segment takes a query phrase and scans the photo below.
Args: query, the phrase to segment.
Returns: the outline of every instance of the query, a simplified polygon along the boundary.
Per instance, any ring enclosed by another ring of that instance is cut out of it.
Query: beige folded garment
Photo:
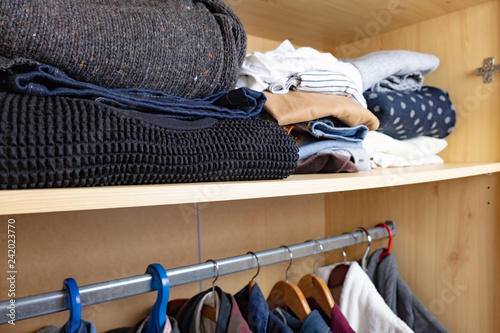
[[[278,121],[279,125],[287,125],[316,119],[324,117],[332,116],[338,119],[347,126],[366,125],[371,130],[376,130],[379,126],[379,120],[373,113],[356,102],[345,96],[291,91],[286,94],[273,94],[269,92],[264,92],[267,98],[264,108]]]

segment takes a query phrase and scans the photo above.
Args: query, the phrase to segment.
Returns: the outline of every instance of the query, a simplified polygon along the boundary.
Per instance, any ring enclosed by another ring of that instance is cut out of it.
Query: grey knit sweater
[[[246,35],[241,23],[233,11],[220,0],[9,0],[1,0],[0,5],[0,55],[20,63],[19,58],[25,58],[52,65],[59,68],[75,79],[111,88],[138,88],[164,91],[170,94],[188,98],[203,97],[216,92],[233,88],[246,51]]]

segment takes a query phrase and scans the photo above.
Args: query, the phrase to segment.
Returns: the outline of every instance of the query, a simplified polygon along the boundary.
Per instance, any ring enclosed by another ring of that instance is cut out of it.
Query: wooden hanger
[[[304,295],[298,286],[292,282],[288,281],[287,274],[288,276],[288,271],[292,263],[293,257],[292,253],[288,247],[282,246],[289,251],[290,259],[290,263],[286,271],[286,277],[285,281],[278,281],[273,287],[267,299],[268,307],[272,310],[278,307],[285,306],[289,307],[293,312],[301,321],[305,321],[308,316],[311,312],[311,310]]]
[[[326,283],[323,279],[316,275],[315,276],[317,262],[319,261],[320,257],[318,257],[313,266],[313,274],[308,274],[302,277],[298,283],[298,286],[303,293],[306,298],[311,297],[315,300],[324,312],[331,318],[333,308],[335,303],[332,295]],[[323,254],[323,247],[318,241],[314,241],[320,248]]]

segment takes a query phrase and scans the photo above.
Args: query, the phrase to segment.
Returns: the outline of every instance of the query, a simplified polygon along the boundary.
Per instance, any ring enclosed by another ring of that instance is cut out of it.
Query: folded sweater
[[[25,58],[57,67],[75,79],[112,88],[135,88],[157,90],[186,98],[203,97],[220,91],[234,88],[239,70],[246,52],[246,36],[243,26],[234,12],[221,0],[129,0],[125,1],[107,0],[3,0],[0,9],[0,63],[0,69],[15,62],[20,63]]]
[[[121,109],[86,100],[63,97],[37,97],[0,92],[0,189],[12,189],[52,187],[74,187],[219,181],[232,181],[286,178],[295,169],[298,157],[294,139],[275,123],[270,121],[245,119],[217,120],[213,118],[204,118],[194,121],[186,121]]]
[[[373,87],[377,87],[377,84],[387,79],[394,80],[394,77],[404,80],[408,80],[413,81],[416,77],[416,82],[417,86],[421,86],[422,82],[421,75],[427,74],[436,70],[439,65],[439,58],[434,55],[404,50],[384,50],[370,53],[358,58],[348,59],[341,59],[345,62],[353,64],[359,71],[362,77],[363,83],[363,90],[365,91]],[[399,90],[408,90],[404,83]]]

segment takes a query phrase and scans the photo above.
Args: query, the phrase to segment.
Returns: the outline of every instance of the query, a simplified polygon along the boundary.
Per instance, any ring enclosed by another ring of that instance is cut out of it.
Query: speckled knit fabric
[[[246,35],[241,23],[233,11],[220,0],[52,0],[1,0],[0,5],[0,57],[0,67],[22,62],[21,57],[52,65],[59,68],[75,79],[110,88],[135,88],[157,90],[187,98],[203,97],[217,92],[234,88],[237,76],[246,52]]]
[[[197,182],[281,179],[291,174],[296,166],[298,155],[294,140],[276,123],[265,120],[218,120],[207,118],[195,121],[185,121],[106,106],[92,101],[63,97],[37,97],[0,92],[0,189],[72,187]]]

